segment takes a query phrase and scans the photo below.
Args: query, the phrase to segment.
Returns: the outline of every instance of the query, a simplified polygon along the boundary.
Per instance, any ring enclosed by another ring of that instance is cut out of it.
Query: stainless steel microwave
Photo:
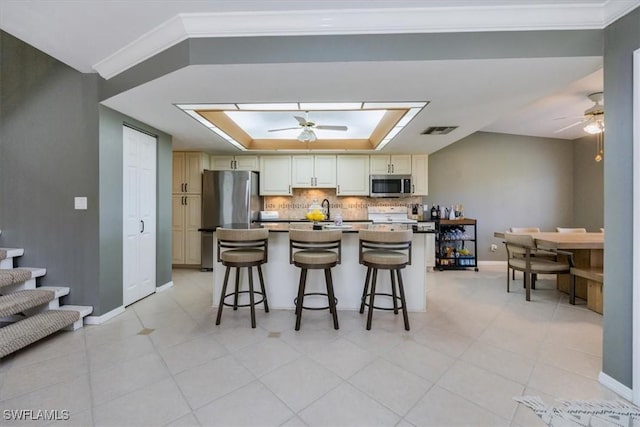
[[[370,197],[409,197],[412,193],[412,179],[411,175],[370,175]]]

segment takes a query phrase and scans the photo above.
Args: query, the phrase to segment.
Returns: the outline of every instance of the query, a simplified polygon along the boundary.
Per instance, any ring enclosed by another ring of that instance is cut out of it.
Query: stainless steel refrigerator
[[[213,268],[213,233],[217,227],[223,226],[227,227],[244,228],[250,227],[253,221],[258,219],[259,213],[263,208],[263,200],[259,193],[259,176],[257,172],[247,171],[216,171],[204,170],[202,177],[202,236],[201,269],[208,270]]]

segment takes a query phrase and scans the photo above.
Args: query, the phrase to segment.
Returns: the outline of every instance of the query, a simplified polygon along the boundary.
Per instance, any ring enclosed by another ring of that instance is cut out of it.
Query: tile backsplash
[[[336,197],[336,189],[293,189],[293,196],[264,196],[264,209],[270,211],[277,211],[281,219],[303,219],[314,199],[320,204],[324,198],[329,200],[331,208],[331,215],[332,219],[337,213],[341,214],[344,220],[363,220],[367,219],[367,207],[372,206],[408,206],[410,215],[412,205],[419,204],[419,213],[421,213],[423,198],[420,196],[404,198],[373,198],[362,196],[346,196]]]

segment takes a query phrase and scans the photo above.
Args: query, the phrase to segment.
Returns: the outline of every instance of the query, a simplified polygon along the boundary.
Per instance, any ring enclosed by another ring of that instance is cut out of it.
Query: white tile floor
[[[422,426],[474,425],[499,426],[542,426],[530,410],[514,402],[511,397],[524,394],[540,395],[548,404],[557,398],[582,399],[618,397],[596,381],[601,367],[602,317],[581,306],[569,306],[567,297],[554,290],[552,278],[541,280],[531,302],[525,302],[519,279],[511,294],[505,293],[505,268],[498,266],[481,266],[481,271],[436,272],[429,274],[427,313],[411,313],[411,332],[403,330],[402,317],[388,312],[375,312],[372,331],[365,331],[365,317],[355,312],[339,311],[340,331],[333,330],[328,312],[304,312],[301,332],[295,332],[293,311],[258,312],[258,328],[251,330],[248,310],[224,310],[222,325],[215,327],[215,310],[211,308],[211,274],[192,270],[174,270],[175,287],[134,304],[125,313],[100,326],[88,326],[76,332],[62,332],[0,361],[0,409],[68,409],[72,418],[61,425],[225,426],[229,425]],[[47,425],[42,420],[30,424]],[[12,425],[3,419],[0,425]]]

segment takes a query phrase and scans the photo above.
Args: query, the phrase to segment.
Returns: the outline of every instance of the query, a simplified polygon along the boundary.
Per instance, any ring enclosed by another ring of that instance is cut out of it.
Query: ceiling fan
[[[324,130],[347,131],[349,127],[342,125],[318,125],[314,122],[309,120],[309,112],[305,111],[305,118],[298,116],[293,116],[298,122],[300,126],[267,130],[269,132],[273,132],[297,129],[302,129],[300,134],[298,135],[297,139],[302,142],[313,142],[317,140],[317,137],[313,129]]]
[[[603,92],[596,92],[588,95],[588,97],[594,104],[593,106],[585,110],[583,116],[576,122],[555,131],[554,133],[558,133],[584,123],[586,123],[584,129],[587,133],[596,134],[604,132],[604,104],[603,106],[604,99]]]

